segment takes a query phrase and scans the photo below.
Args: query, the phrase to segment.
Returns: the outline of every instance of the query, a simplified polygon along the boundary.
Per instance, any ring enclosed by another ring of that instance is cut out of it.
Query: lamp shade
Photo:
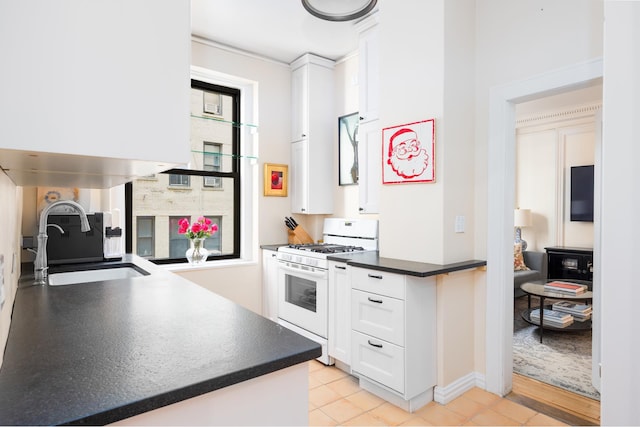
[[[514,209],[514,227],[528,227],[532,225],[531,218],[531,213],[530,209]]]

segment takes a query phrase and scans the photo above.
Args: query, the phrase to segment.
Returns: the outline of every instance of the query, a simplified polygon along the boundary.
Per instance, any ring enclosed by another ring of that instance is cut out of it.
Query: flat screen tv
[[[594,210],[594,165],[588,165],[586,166],[579,166],[571,167],[570,212],[570,220],[574,221],[593,222]]]

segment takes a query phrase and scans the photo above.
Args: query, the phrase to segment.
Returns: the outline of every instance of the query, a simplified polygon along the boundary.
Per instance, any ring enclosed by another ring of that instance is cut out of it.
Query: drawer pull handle
[[[382,348],[384,346],[381,344],[377,344],[373,343],[369,340],[368,339],[368,344],[374,347],[378,348]]]
[[[371,302],[381,304],[384,302],[381,300],[372,299],[371,297],[368,297],[368,300]]]
[[[345,270],[346,270],[346,267],[342,266],[335,266],[336,269]]]
[[[381,279],[384,278],[380,275],[376,275],[368,274],[368,277],[376,279]]]

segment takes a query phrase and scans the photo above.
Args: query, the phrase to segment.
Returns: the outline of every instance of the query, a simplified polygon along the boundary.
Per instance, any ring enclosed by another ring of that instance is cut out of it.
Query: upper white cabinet
[[[291,188],[291,208],[293,213],[316,214],[330,214],[333,210],[334,168],[333,149],[337,124],[337,118],[334,113],[333,62],[310,54],[306,54],[291,64],[292,76],[292,137]]]
[[[380,195],[382,163],[381,140],[381,132],[379,120],[374,120],[359,124],[358,156],[359,178],[358,186],[359,188],[359,213],[366,214],[379,213],[379,203]]]
[[[0,114],[3,124],[0,128],[0,165],[18,185],[81,186],[85,188],[105,188],[129,181],[131,177],[155,173],[189,162],[190,19],[190,2],[171,2],[112,0],[85,1],[79,0],[33,0],[24,2],[10,2],[0,8],[0,48],[5,66],[0,73]]]
[[[379,213],[379,197],[381,182],[382,159],[381,144],[381,131],[379,121],[379,94],[380,90],[379,67],[379,52],[377,18],[377,13],[358,23],[357,28],[359,32],[359,78],[359,110],[360,122],[358,148],[359,186],[359,213],[366,214],[374,214]]]
[[[359,47],[358,51],[359,71],[358,79],[359,89],[359,108],[360,122],[365,123],[379,118],[380,81],[379,72],[379,50],[377,20],[377,13],[358,23],[356,28],[359,32]]]

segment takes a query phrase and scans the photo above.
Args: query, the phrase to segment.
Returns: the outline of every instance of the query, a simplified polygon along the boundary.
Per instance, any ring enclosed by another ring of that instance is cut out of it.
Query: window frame
[[[241,221],[242,195],[241,190],[242,186],[241,165],[241,152],[240,148],[241,140],[241,104],[242,94],[240,89],[231,87],[223,86],[194,79],[191,79],[191,88],[222,93],[232,97],[232,122],[230,126],[232,130],[232,153],[231,172],[210,171],[174,168],[160,173],[204,177],[208,177],[231,178],[233,183],[232,187],[233,195],[233,253],[217,255],[210,255],[206,261],[236,259],[241,259],[242,226]],[[130,182],[125,184],[125,225],[127,230],[132,230],[133,220],[133,184]],[[187,263],[186,257],[178,258],[149,259],[149,261],[159,265]],[[125,249],[127,253],[132,253],[133,243],[132,233],[126,233]]]

